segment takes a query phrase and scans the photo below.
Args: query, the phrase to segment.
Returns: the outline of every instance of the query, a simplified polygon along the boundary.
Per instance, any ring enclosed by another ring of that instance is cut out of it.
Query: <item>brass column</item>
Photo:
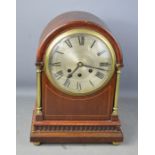
[[[42,63],[36,63],[36,85],[37,89],[36,87],[37,92],[35,93],[37,93],[36,97],[37,95],[36,102],[36,114],[39,114],[37,115],[41,114],[42,107],[41,102],[41,77],[42,67]]]
[[[118,100],[119,94],[120,80],[121,69],[121,65],[119,64],[116,65],[117,72],[116,85],[115,89],[115,93],[114,102],[113,111],[112,115],[118,115]]]

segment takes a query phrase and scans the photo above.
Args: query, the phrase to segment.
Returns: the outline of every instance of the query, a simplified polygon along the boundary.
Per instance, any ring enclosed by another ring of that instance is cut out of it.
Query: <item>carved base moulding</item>
[[[113,143],[113,144],[122,142],[123,141],[123,137],[122,132],[120,126],[120,122],[119,120],[111,121],[113,120],[101,121],[45,121],[47,120],[41,121],[36,121],[34,115],[32,122],[31,136],[30,140],[35,144],[39,145],[41,143],[105,143]]]

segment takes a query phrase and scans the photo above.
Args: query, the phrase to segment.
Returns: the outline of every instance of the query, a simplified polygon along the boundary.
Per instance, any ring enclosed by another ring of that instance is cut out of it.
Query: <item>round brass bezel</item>
[[[49,80],[55,88],[56,88],[66,94],[74,96],[86,96],[94,93],[103,88],[109,82],[113,75],[115,70],[116,58],[114,50],[111,44],[107,38],[101,34],[96,31],[91,29],[79,28],[76,28],[63,32],[59,35],[53,40],[51,42],[47,48],[45,54],[44,65],[45,63],[45,69],[44,69],[47,76]],[[109,75],[109,76],[108,80],[107,78],[103,85],[102,84],[99,88],[89,92],[85,93],[75,93],[65,90],[59,86],[59,85],[54,82],[54,80],[50,74],[50,72],[48,68],[50,53],[56,44],[62,40],[64,38],[70,35],[73,35],[78,33],[82,33],[92,35],[98,38],[105,43],[111,54],[112,60],[112,66],[111,71]]]

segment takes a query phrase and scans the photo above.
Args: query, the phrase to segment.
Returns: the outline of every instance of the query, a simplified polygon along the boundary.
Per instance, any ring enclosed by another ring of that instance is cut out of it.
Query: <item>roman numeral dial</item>
[[[103,87],[112,76],[112,70],[114,67],[114,61],[110,49],[103,40],[96,35],[97,32],[90,34],[83,31],[76,31],[72,34],[71,32],[64,34],[58,39],[53,41],[55,44],[49,51],[48,72],[47,76],[52,85],[61,91],[70,95],[81,96],[90,94],[98,90]],[[47,73],[47,68],[46,71]]]
[[[94,75],[100,79],[103,79],[104,78],[104,74],[103,73],[98,71],[98,72]]]
[[[50,63],[49,65],[54,67],[58,67],[61,66],[61,62],[56,62],[54,63]]]
[[[82,89],[81,84],[80,82],[77,82],[76,88],[77,90],[81,90]]]
[[[84,47],[84,43],[85,39],[84,36],[78,36],[78,41],[80,46],[82,46],[83,45]]]
[[[95,86],[93,82],[90,80],[89,81],[90,84],[93,88]]]
[[[55,76],[57,80],[61,78],[62,76],[63,78],[63,74],[64,75],[62,70],[58,71],[55,75]]]
[[[68,38],[65,42],[69,48],[72,48],[73,47],[71,42]]]
[[[96,40],[94,40],[90,47],[91,48],[93,48],[94,44],[95,46]]]
[[[106,52],[104,51],[99,51],[101,52],[97,52],[97,56],[100,56]]]
[[[54,53],[63,54],[65,53],[58,51],[57,51]]]
[[[64,83],[63,85],[66,87],[69,87],[70,83],[70,79],[68,78],[67,78]]]

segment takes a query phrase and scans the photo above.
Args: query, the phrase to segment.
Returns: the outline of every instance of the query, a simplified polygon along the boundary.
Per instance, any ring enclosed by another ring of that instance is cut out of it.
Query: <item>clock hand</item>
[[[105,71],[110,71],[102,68],[96,67],[95,67],[88,65],[83,64],[83,66],[87,67],[88,68],[92,68]]]
[[[69,73],[67,77],[70,78],[71,78],[73,74],[77,71],[78,68],[83,66],[83,63],[82,62],[78,62],[76,67],[70,74]]]
[[[79,67],[80,66],[76,66],[76,68],[71,72],[73,73],[68,74],[68,76],[66,77],[71,78],[74,73]]]

